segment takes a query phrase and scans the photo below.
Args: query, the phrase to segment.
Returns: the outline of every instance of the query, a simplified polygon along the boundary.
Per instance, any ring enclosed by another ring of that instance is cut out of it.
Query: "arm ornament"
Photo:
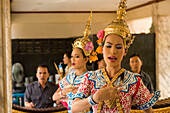
[[[142,110],[143,110],[147,109],[151,107],[155,104],[159,97],[160,93],[160,91],[156,91],[151,99],[146,103],[137,107]]]
[[[92,106],[97,104],[98,103],[94,102],[94,99],[93,101],[92,96],[89,96],[88,99],[89,104]]]

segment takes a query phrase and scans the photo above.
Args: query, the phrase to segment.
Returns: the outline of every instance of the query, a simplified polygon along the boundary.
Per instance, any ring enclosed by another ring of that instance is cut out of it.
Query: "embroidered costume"
[[[74,42],[73,46],[73,50],[75,48],[79,48],[83,51],[85,56],[87,57],[90,56],[94,47],[93,44],[88,37],[90,32],[89,29],[90,31],[91,27],[90,29],[91,23],[92,10],[88,20],[85,31],[84,32],[84,37],[76,39]],[[61,80],[59,84],[60,90],[63,90],[64,88],[71,87],[79,87],[80,85],[83,81],[84,76],[89,74],[88,71],[84,73],[81,75],[76,75],[76,68],[74,71],[74,69],[65,76],[67,77],[65,77]],[[66,98],[61,100],[61,101],[67,108],[69,113],[71,113],[71,107],[73,99],[77,91],[77,89],[74,91],[76,91],[75,94],[72,92],[66,94],[67,96]],[[91,109],[89,107],[89,109],[82,111],[85,113],[92,113]]]
[[[67,66],[66,65],[64,77],[70,72],[74,71],[76,70],[71,67],[70,68]]]
[[[88,102],[92,107],[94,113],[129,113],[131,109],[131,105],[132,101],[136,102],[137,106],[141,109],[144,110],[149,108],[154,105],[154,104],[158,98],[160,93],[159,91],[155,92],[155,95],[151,98],[150,91],[146,88],[138,74],[133,73],[126,70],[122,68],[119,72],[114,75],[112,79],[111,79],[107,73],[105,68],[101,69],[103,70],[100,70],[89,72],[89,74],[85,76],[83,81],[80,86],[76,95],[73,99],[76,98],[81,98],[79,99],[87,98]],[[108,35],[114,34],[119,36],[123,39],[124,49],[128,49],[132,43],[134,39],[132,35],[124,18],[126,14],[126,0],[121,0],[120,5],[119,3],[119,8],[117,11],[117,18],[112,21],[113,22],[109,23],[105,29],[98,32],[97,37],[99,38],[98,42],[99,46],[96,51],[98,54],[103,52],[102,51],[102,42],[106,43],[105,42],[105,41]],[[119,84],[123,84],[121,92],[119,92],[119,96],[117,97],[113,96],[113,98],[106,100],[102,102],[96,103],[95,102],[92,97],[98,90],[102,88],[105,84],[110,84],[110,87],[113,87],[119,85]]]
[[[151,107],[155,103],[153,98],[152,100],[148,89],[146,88],[138,74],[133,73],[129,71],[125,70],[123,74],[124,78],[122,81],[120,76],[117,78],[113,84],[115,86],[120,85],[118,84],[123,83],[123,86],[120,88],[123,88],[119,94],[120,104],[124,113],[129,113],[131,109],[132,100],[135,101],[138,107],[143,109],[147,109]],[[78,91],[74,98],[81,98],[81,99],[89,97],[90,95],[94,95],[96,91],[100,89],[103,85],[107,84],[107,83],[104,77],[102,70],[96,70],[98,71],[91,72],[88,74],[86,74],[83,81],[84,81],[79,87]],[[108,107],[106,102],[103,103],[100,110],[101,113],[107,113],[105,112],[112,113],[118,112],[118,106],[116,105],[116,101],[114,101],[113,105],[114,106],[110,108]],[[94,113],[97,113],[99,105],[100,104],[95,104],[97,105],[92,106],[93,110]],[[151,103],[153,104],[147,104],[147,102]],[[156,99],[158,97],[157,95]]]
[[[83,75],[77,75],[76,77],[76,73],[77,72],[73,71],[69,73],[68,73],[66,77],[65,77],[60,81],[59,86],[60,90],[63,90],[64,88],[71,87],[79,87],[84,77],[84,76],[89,74],[88,71],[82,74]],[[69,109],[69,112],[71,112],[71,107],[73,99],[73,97],[76,95],[71,92],[69,93],[67,93],[67,97],[63,99],[61,99],[62,104],[68,109]],[[89,113],[91,112],[86,112]],[[77,92],[77,89],[76,90]]]

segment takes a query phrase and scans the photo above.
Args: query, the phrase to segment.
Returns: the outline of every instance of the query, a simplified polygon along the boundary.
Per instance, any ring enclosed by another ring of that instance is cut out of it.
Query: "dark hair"
[[[136,56],[140,58],[140,60],[142,60],[140,55],[137,53],[132,54],[129,58],[129,59]]]
[[[103,42],[102,40],[102,47],[103,47],[106,39],[106,37]]]
[[[70,58],[71,58],[71,52],[70,51],[68,52],[63,53],[66,54],[67,57]]]
[[[37,72],[39,67],[47,68],[48,73],[49,72],[48,67],[46,64],[39,64],[37,67],[36,72]]]
[[[98,57],[98,61],[101,61],[103,58],[104,60],[103,55],[104,54],[98,54],[97,57]]]

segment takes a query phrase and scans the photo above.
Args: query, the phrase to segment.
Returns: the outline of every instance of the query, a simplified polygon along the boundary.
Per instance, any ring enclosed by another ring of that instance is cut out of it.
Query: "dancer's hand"
[[[114,87],[111,87],[111,84],[107,84],[105,85],[94,94],[93,97],[92,97],[95,102],[98,103],[102,101],[108,100],[112,98],[120,96],[117,94],[123,89],[119,88],[120,86],[121,88],[122,84],[119,85]]]

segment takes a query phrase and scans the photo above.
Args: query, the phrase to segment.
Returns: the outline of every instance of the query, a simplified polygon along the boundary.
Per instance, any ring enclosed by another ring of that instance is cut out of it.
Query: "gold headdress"
[[[77,47],[82,49],[85,55],[85,56],[89,56],[91,54],[94,47],[93,44],[88,37],[90,33],[90,31],[91,27],[90,29],[91,24],[92,10],[89,17],[89,18],[87,22],[86,28],[84,32],[84,37],[76,39],[74,42],[74,44],[72,44],[73,48],[76,48]]]
[[[102,37],[103,35],[103,39],[104,41],[106,37],[110,34],[116,34],[122,37],[124,41],[124,44],[126,49],[130,47],[130,43],[131,45],[134,39],[130,33],[130,31],[126,22],[124,19],[124,18],[126,14],[126,0],[121,0],[119,7],[119,9],[117,11],[117,18],[114,20],[109,24],[108,25],[104,30],[104,31],[97,32],[99,33],[97,34],[99,39],[102,38],[101,35]],[[105,33],[102,35],[101,34],[101,33]]]

